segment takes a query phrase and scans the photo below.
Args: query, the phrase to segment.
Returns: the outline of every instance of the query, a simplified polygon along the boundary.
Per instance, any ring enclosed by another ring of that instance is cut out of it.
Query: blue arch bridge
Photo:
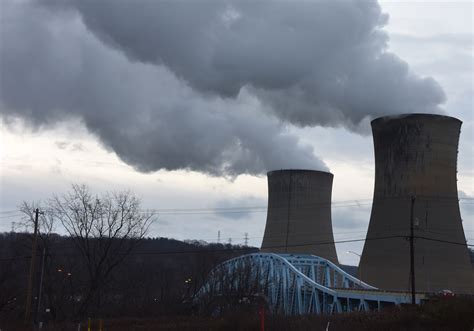
[[[303,255],[264,253],[255,253],[237,257],[224,262],[213,269],[197,295],[198,300],[204,303],[208,300],[219,300],[223,301],[238,298],[260,297],[264,300],[268,309],[275,313],[281,313],[289,315],[302,314],[327,314],[356,311],[380,310],[385,307],[407,303],[411,303],[411,294],[407,292],[384,291],[367,284],[346,272],[330,261],[314,255]],[[416,304],[426,299],[424,294],[416,294]]]

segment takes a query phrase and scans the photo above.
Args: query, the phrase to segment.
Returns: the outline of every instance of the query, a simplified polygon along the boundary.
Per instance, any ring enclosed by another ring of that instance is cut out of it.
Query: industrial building
[[[459,208],[457,185],[457,165],[458,143],[462,121],[446,116],[427,114],[409,114],[397,116],[381,117],[372,121],[372,126],[375,156],[375,183],[372,209],[368,231],[359,267],[360,278],[372,285],[382,289],[407,291],[411,288],[410,264],[411,258],[409,237],[413,225],[415,291],[432,292],[447,289],[460,293],[472,293],[474,289],[474,273],[471,265]]]
[[[305,254],[317,255],[338,264],[332,228],[331,211],[331,202],[333,175],[327,172],[308,170],[278,170],[268,172],[268,208],[266,225],[261,250],[263,252]]]

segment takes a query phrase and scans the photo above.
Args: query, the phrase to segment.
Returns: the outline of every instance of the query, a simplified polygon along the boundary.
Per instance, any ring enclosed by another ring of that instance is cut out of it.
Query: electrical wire
[[[151,208],[141,209],[139,213],[146,214],[171,215],[185,215],[218,214],[254,213],[267,212],[267,206],[240,206],[238,207],[225,207],[203,208]],[[345,200],[337,201],[306,204],[299,205],[297,208],[313,208],[318,206],[325,207],[339,208],[350,207],[358,207],[377,204],[370,202],[373,199],[353,199],[351,200]],[[15,210],[6,210],[4,211],[0,211],[0,213],[6,214],[17,213],[13,215],[0,215],[0,219],[20,216],[24,215]],[[461,200],[474,200],[474,198],[459,198],[461,204],[466,205],[474,204],[474,202],[465,202]],[[272,207],[272,210],[284,209],[288,208],[285,206],[280,207]],[[406,198],[392,197],[385,200],[394,199],[406,200]],[[436,200],[451,200],[456,198],[444,198],[436,198]]]
[[[158,252],[133,252],[128,255],[163,255],[182,254],[205,253],[228,251],[254,251],[259,249],[255,247],[247,247],[231,246],[231,247],[219,249],[212,248],[214,249],[204,248],[205,249],[188,250],[164,251]],[[408,238],[408,236],[403,236],[398,235],[394,236],[386,236],[367,238],[363,238],[322,242],[312,242],[294,245],[282,245],[265,247],[265,249],[272,249],[294,247],[314,246],[335,244],[366,241],[391,239],[402,238]],[[470,247],[474,247],[474,245],[470,245],[465,243],[462,243],[419,236],[414,236],[413,239],[421,239],[434,241],[449,244],[466,246]],[[24,259],[31,258],[31,254],[30,256],[22,256],[6,258],[0,258],[0,261],[6,261],[18,259]],[[51,256],[78,256],[78,254],[60,254],[56,253]]]

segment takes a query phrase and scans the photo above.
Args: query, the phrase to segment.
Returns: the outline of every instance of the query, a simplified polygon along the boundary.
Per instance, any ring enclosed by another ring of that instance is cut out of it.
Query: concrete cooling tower
[[[331,199],[333,175],[326,172],[307,170],[280,170],[268,172],[268,209],[266,226],[262,246],[262,252],[305,254],[316,255],[338,263],[332,230],[331,211]]]
[[[383,289],[410,290],[410,248],[408,238],[410,232],[412,197],[415,197],[413,203],[415,286],[417,292],[434,292],[444,289],[449,289],[459,293],[473,293],[474,274],[471,266],[459,209],[456,174],[459,133],[462,121],[451,117],[427,114],[410,114],[399,116],[378,118],[372,121],[372,126],[375,154],[375,182],[373,203],[369,227],[359,267],[361,278],[368,283]]]

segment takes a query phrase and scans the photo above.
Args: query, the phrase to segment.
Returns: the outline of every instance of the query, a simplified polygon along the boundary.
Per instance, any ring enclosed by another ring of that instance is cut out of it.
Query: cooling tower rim
[[[385,122],[394,120],[409,119],[422,120],[420,121],[429,120],[437,120],[456,121],[462,124],[462,122],[460,119],[450,116],[437,114],[427,113],[404,113],[396,115],[390,115],[378,117],[372,120],[371,123],[372,125],[376,124],[380,122]]]
[[[290,174],[288,173],[297,174],[319,174],[334,176],[332,173],[326,171],[307,169],[281,169],[277,170],[267,171],[267,176],[273,175],[276,174]]]

